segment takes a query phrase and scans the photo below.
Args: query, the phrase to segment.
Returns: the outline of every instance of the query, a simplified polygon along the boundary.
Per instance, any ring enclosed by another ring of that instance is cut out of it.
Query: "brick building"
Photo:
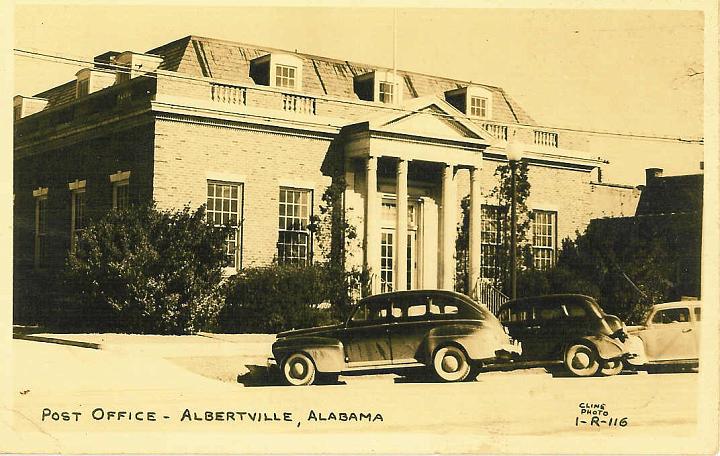
[[[410,288],[453,288],[455,265],[455,241],[461,198],[470,194],[470,270],[473,281],[492,273],[493,223],[481,214],[493,211],[488,192],[496,185],[495,168],[506,161],[504,149],[512,134],[524,142],[532,191],[527,205],[535,212],[532,240],[537,268],[552,264],[560,240],[584,229],[592,218],[634,214],[639,194],[635,188],[598,182],[604,161],[587,153],[587,139],[579,134],[541,129],[503,89],[481,84],[200,37],[189,36],[145,52],[104,52],[76,74],[76,79],[31,97],[15,96],[14,193],[14,236],[16,289],[32,271],[57,269],[73,246],[75,234],[92,219],[116,207],[155,200],[161,208],[208,205],[209,222],[229,224],[236,228],[226,243],[229,269],[280,261],[306,262],[313,256],[313,236],[309,229],[312,214],[317,214],[322,194],[334,179],[343,177],[347,185],[343,202],[347,219],[360,234],[354,265],[370,269],[372,292]]]

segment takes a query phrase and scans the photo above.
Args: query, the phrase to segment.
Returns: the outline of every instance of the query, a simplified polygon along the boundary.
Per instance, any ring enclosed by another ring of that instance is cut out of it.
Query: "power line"
[[[146,75],[160,74],[164,77],[179,79],[191,84],[206,86],[209,82],[208,80],[172,71],[159,70],[149,71],[138,69],[132,69],[126,66],[111,63],[90,61],[85,59],[64,56],[36,51],[14,48],[13,50],[18,56],[22,57],[75,66],[90,69],[99,67],[128,73],[132,71],[142,73]],[[528,127],[539,129],[563,131],[596,135],[662,141],[677,142],[691,144],[704,144],[704,138],[689,138],[644,134],[627,133],[554,126],[521,123],[503,123],[507,126]],[[450,114],[412,110],[386,105],[374,105],[373,107],[395,112],[411,114],[424,114],[428,113],[440,117],[446,117],[457,121],[460,117]],[[333,103],[367,107],[367,104],[358,101],[321,97],[324,101]],[[253,89],[261,91],[276,92],[260,86],[254,86]],[[508,106],[512,106],[507,100]]]

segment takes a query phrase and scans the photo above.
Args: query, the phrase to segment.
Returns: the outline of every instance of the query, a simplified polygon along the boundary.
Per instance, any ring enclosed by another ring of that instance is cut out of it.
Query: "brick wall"
[[[14,161],[14,294],[15,314],[21,316],[20,320],[32,321],[34,315],[28,315],[28,306],[34,309],[31,313],[42,312],[42,303],[27,302],[29,296],[44,284],[35,282],[38,276],[34,271],[35,202],[32,191],[39,187],[48,187],[47,208],[46,263],[42,269],[43,273],[52,275],[61,272],[70,246],[71,212],[71,192],[68,188],[68,183],[76,180],[86,180],[86,220],[102,217],[112,206],[112,186],[108,177],[118,171],[131,171],[129,192],[132,201],[149,201],[151,197],[153,127],[149,122],[145,126],[103,133],[96,130],[92,137],[82,136],[64,143],[62,147],[53,148],[51,143],[42,144],[42,149],[32,150],[23,149],[23,155]]]
[[[313,192],[313,213],[317,214],[322,194],[331,182],[330,176],[323,173],[323,164],[331,150],[331,140],[291,135],[194,124],[168,120],[158,120],[156,125],[155,154],[154,196],[160,207],[181,207],[188,203],[192,209],[206,203],[207,179],[243,182],[244,189],[243,266],[268,264],[274,258],[278,238],[279,186],[310,188]]]

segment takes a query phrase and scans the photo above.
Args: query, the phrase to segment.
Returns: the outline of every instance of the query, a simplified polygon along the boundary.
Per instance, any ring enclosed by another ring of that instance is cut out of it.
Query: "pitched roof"
[[[159,69],[181,73],[196,77],[209,77],[247,85],[255,84],[250,77],[249,65],[252,59],[273,52],[291,53],[303,60],[303,92],[318,96],[327,95],[341,98],[357,100],[358,96],[354,92],[353,77],[374,70],[389,70],[388,68],[278,49],[190,35],[150,50],[147,53],[163,56],[163,61]],[[406,94],[412,98],[416,98],[434,95],[441,95],[446,91],[470,85],[479,85],[493,92],[493,120],[510,123],[534,124],[533,119],[513,100],[501,88],[459,80],[413,72],[398,70],[397,73],[404,82]],[[48,107],[69,101],[74,95],[74,80],[63,85],[35,95],[39,97],[50,98]],[[72,95],[70,93],[68,85],[72,85]]]
[[[650,215],[680,213],[701,213],[703,200],[703,174],[657,177],[650,179],[641,194],[635,215]]]

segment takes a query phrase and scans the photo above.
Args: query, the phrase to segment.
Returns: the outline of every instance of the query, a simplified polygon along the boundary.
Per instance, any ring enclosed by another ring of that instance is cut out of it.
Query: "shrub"
[[[114,211],[87,227],[79,238],[76,252],[68,258],[68,278],[70,299],[80,303],[84,310],[83,314],[99,329],[146,333],[180,334],[213,328],[222,302],[219,292],[224,256],[223,250],[224,230],[206,226],[204,207],[192,212],[187,207],[180,211],[161,211],[152,206],[138,206],[122,211]]]
[[[332,278],[330,266],[323,264],[299,265],[284,265],[275,264],[266,267],[246,268],[227,280],[225,296],[225,305],[220,316],[220,330],[231,332],[243,332],[272,333],[295,328],[309,327],[332,323],[340,320],[339,312],[336,307],[330,304],[335,287]]]

